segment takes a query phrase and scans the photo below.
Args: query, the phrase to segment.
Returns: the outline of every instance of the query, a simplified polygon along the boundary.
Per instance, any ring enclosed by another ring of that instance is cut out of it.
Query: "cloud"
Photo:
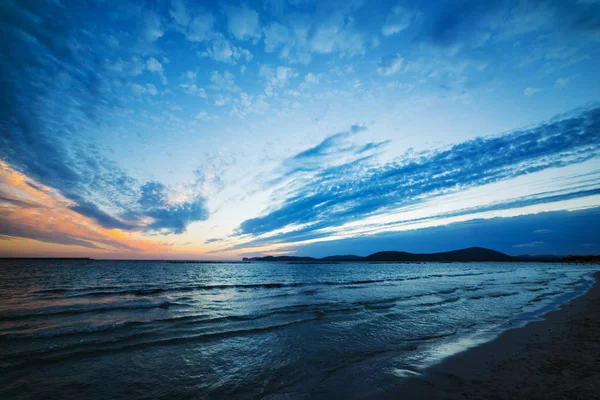
[[[347,149],[342,145],[348,137],[352,136],[352,132],[341,132],[333,135],[329,136],[317,145],[301,152],[292,157],[291,160],[302,160],[302,161],[313,158],[319,158],[334,153],[343,152]]]
[[[189,70],[183,74],[182,78],[181,78],[184,82],[178,85],[185,93],[192,95],[198,96],[207,100],[208,96],[204,88],[197,86],[196,82],[197,78],[197,73],[193,71]]]
[[[524,243],[515,245],[512,247],[519,248],[533,248],[540,247],[545,245],[545,243],[540,241],[533,241],[535,242]]]
[[[318,77],[314,75],[315,74],[309,72],[305,75],[304,80],[307,84],[314,84],[319,83],[319,81]]]
[[[350,22],[341,23],[337,18],[317,26],[315,32],[310,41],[310,47],[313,52],[324,54],[328,54],[336,52],[349,57],[365,53],[365,45],[363,36],[353,30],[353,24]]]
[[[177,30],[185,35],[187,39],[192,42],[204,42],[212,39],[215,34],[214,29],[215,18],[212,14],[204,12],[192,13],[185,2],[181,0],[172,0],[170,3],[169,14],[171,17]]]
[[[103,227],[134,231],[150,231],[156,228],[178,233],[190,222],[207,215],[203,199],[193,198],[188,202],[145,210],[137,200],[142,186],[103,154],[97,147],[82,138],[81,132],[96,132],[103,120],[118,108],[123,94],[111,86],[112,80],[105,76],[105,61],[89,50],[104,46],[103,39],[82,34],[80,15],[66,12],[59,4],[45,3],[41,6],[25,3],[17,5],[10,1],[5,6],[14,9],[2,14],[2,26],[7,23],[13,28],[5,31],[7,39],[0,44],[0,51],[7,56],[0,63],[0,86],[4,92],[0,99],[0,117],[3,133],[0,137],[0,158],[8,165],[31,180],[53,189],[70,202],[66,208],[83,216],[91,218]],[[151,13],[144,13],[144,20],[139,23],[149,37],[155,39],[162,35],[162,25],[159,18]],[[159,92],[153,84],[131,83],[122,87],[140,95],[155,95]],[[158,59],[144,65],[156,71],[160,71]]]
[[[256,40],[260,39],[262,35],[260,28],[258,13],[244,5],[240,6],[228,6],[224,8],[228,18],[228,29],[235,38],[239,40],[250,40],[248,39]]]
[[[233,57],[234,53],[231,45],[229,41],[221,34],[217,34],[214,39],[211,46],[206,50],[206,54],[217,61],[226,62],[234,62]]]
[[[352,140],[359,133],[367,130],[367,126],[355,124],[351,126],[349,130],[336,133],[328,136],[316,145],[292,156],[283,161],[277,171],[277,177],[268,183],[272,185],[280,183],[292,177],[296,178],[296,182],[301,182],[297,178],[298,175],[307,175],[310,181],[314,172],[329,168],[329,173],[343,172],[342,170],[337,171],[334,166],[355,165],[362,164],[369,160],[376,150],[381,148],[389,143],[389,141],[381,142],[369,142],[365,144],[358,144]]]
[[[539,88],[529,87],[525,89],[524,90],[524,95],[529,97],[530,96],[531,96],[542,91],[543,90]]]
[[[401,6],[394,6],[391,12],[386,19],[381,31],[384,36],[389,36],[394,35],[404,30],[410,26],[411,22],[414,17],[414,13],[405,8]]]
[[[404,60],[398,53],[394,55],[386,56],[381,58],[377,71],[379,75],[388,76],[395,74],[400,71],[403,64]]]
[[[338,54],[344,57],[351,57],[364,54],[366,50],[364,34],[358,29],[356,22],[357,17],[356,13],[362,6],[362,2],[352,1],[346,2],[318,2],[315,7],[298,4],[289,4],[281,7],[287,8],[277,20],[266,25],[263,30],[266,53],[278,52],[280,58],[291,63],[309,64],[313,53],[322,54]]]
[[[312,28],[314,22],[312,16],[296,13],[288,13],[286,23],[274,22],[267,26],[263,29],[265,49],[265,52],[270,53],[278,51],[280,58],[289,62],[306,64],[310,61],[309,34]]]
[[[207,13],[205,14],[201,14],[194,16],[190,23],[188,27],[187,36],[188,40],[195,42],[202,42],[210,39],[214,35],[213,28],[214,22],[215,20],[213,15]]]
[[[163,36],[165,32],[164,31],[162,22],[160,16],[156,13],[149,10],[145,10],[142,15],[139,21],[139,32],[141,37],[146,41],[151,43],[157,40]]]
[[[209,87],[213,90],[225,92],[235,92],[239,90],[235,83],[234,76],[231,72],[227,71],[223,71],[223,74],[218,71],[213,71],[211,74],[209,79],[212,83]]]
[[[244,92],[241,92],[239,98],[235,99],[232,109],[233,114],[237,115],[238,117],[243,118],[250,114],[265,114],[269,107],[269,105],[266,101],[266,95],[258,95],[254,96]]]
[[[264,36],[265,52],[270,53],[293,42],[293,38],[289,29],[285,26],[277,22],[275,22],[264,28]]]
[[[150,71],[156,73],[160,78],[163,85],[164,85],[168,84],[167,79],[164,75],[163,67],[161,63],[154,58],[149,58],[146,63],[146,68]]]
[[[137,76],[143,73],[146,67],[145,63],[143,61],[140,57],[134,56],[129,61],[125,61],[120,58],[113,62],[107,62],[105,65],[108,70],[115,73],[119,74],[123,74],[127,76]]]
[[[259,70],[259,76],[265,80],[265,93],[269,96],[273,95],[276,90],[284,87],[288,84],[290,80],[296,78],[299,74],[292,68],[283,66],[279,66],[275,68],[269,65],[262,65]]]
[[[574,76],[568,76],[570,77],[565,77],[557,79],[555,82],[555,86],[559,88],[563,88],[567,86],[570,81],[576,77]]]
[[[192,95],[195,95],[205,99],[209,98],[204,88],[199,87],[194,83],[183,83],[178,86],[183,89],[185,93]]]
[[[208,211],[205,204],[205,199],[200,196],[196,196],[190,201],[176,203],[169,199],[169,192],[166,186],[158,182],[148,182],[141,187],[141,194],[137,202],[142,206],[144,216],[152,218],[152,222],[147,225],[146,229],[158,231],[164,233],[173,233],[178,234],[183,233],[191,222],[207,220],[208,216]]]
[[[358,154],[362,154],[370,151],[373,150],[381,148],[387,145],[392,141],[388,140],[385,140],[387,141],[375,142],[371,142],[366,144],[357,151]]]
[[[359,125],[352,125],[349,131],[337,133],[327,137],[317,145],[301,152],[291,158],[298,160],[317,157],[321,157],[328,154],[346,151],[349,149],[354,149],[354,146],[346,147],[342,146],[346,139],[357,133],[368,130],[365,126]]]
[[[421,253],[436,252],[478,246],[490,248],[513,255],[520,255],[524,253],[565,255],[582,253],[582,243],[599,243],[600,234],[595,228],[600,222],[600,207],[590,209],[574,211],[557,211],[511,217],[480,219],[421,229],[395,232],[378,233],[372,235],[298,245],[293,245],[280,249],[295,251],[299,254],[320,257],[336,254],[348,254],[365,255],[384,250],[391,250]],[[540,240],[531,232],[539,225],[551,225],[557,228],[554,232],[544,237],[545,246],[529,248],[525,251],[514,245],[531,243]],[[596,244],[590,249],[583,248],[584,254],[600,252],[600,246]]]
[[[205,111],[200,111],[196,116],[195,118],[202,121],[210,121],[218,119],[218,117],[209,113]]]
[[[456,217],[469,216],[476,216],[486,212],[490,212],[502,210],[508,210],[540,204],[550,203],[590,196],[600,195],[600,188],[590,190],[583,190],[561,194],[535,195],[516,200],[502,201],[486,205],[460,209],[456,211],[430,215],[424,217],[412,218],[390,223],[367,224],[356,230],[349,228],[336,232],[331,230],[331,225],[326,222],[315,224],[306,224],[302,227],[288,230],[271,235],[260,236],[227,248],[227,250],[235,250],[245,248],[261,247],[276,244],[290,244],[325,238],[327,242],[332,237],[367,237],[371,235],[377,235],[383,232],[394,232],[406,230],[420,230],[431,223],[438,226],[454,222]],[[419,201],[404,204],[404,208],[418,208]],[[353,218],[347,222],[355,222]]]
[[[433,8],[429,3],[416,3],[414,8],[409,11],[416,14],[410,25],[411,32],[418,41],[424,42],[456,52],[478,48],[486,44],[509,40],[533,32],[539,32],[567,36],[578,35],[582,38],[590,39],[594,33],[598,33],[600,24],[600,3],[592,3],[573,0],[541,0],[519,1],[515,0],[483,1],[464,0],[456,2],[437,2]],[[399,27],[406,25],[400,21]]]
[[[200,55],[212,58],[217,61],[233,64],[236,64],[238,60],[249,62],[253,57],[252,53],[246,49],[234,46],[221,34],[217,32],[210,46]]]
[[[178,85],[184,92],[190,95],[200,97],[204,99],[208,99],[208,94],[207,96],[205,88],[200,87],[196,84],[196,80],[197,74],[193,71],[186,71],[180,79],[184,81]]]
[[[230,102],[230,97],[222,95],[223,94],[217,94],[215,97],[214,105],[221,107],[225,105]]]
[[[172,0],[170,3],[169,13],[175,24],[179,26],[185,27],[190,23],[191,17],[188,12],[187,7],[183,0]]]
[[[306,184],[294,189],[280,205],[262,216],[244,221],[239,228],[239,235],[264,235],[292,226],[305,226],[298,234],[323,236],[319,229],[336,226],[387,210],[391,210],[443,195],[459,192],[466,189],[506,180],[538,171],[582,162],[600,156],[600,108],[592,108],[557,117],[550,122],[529,129],[519,130],[504,135],[480,138],[457,144],[448,148],[405,157],[386,164],[367,167],[362,163],[351,162],[322,170]],[[325,153],[341,136],[335,136],[324,143],[300,153],[295,157],[305,159]],[[580,196],[591,194],[587,191]]]
[[[154,96],[158,94],[158,91],[154,85],[149,83],[144,86],[141,85],[136,83],[131,83],[130,85],[131,89],[134,94],[139,96],[148,94]]]
[[[91,218],[82,217],[77,211],[73,210],[72,202],[50,188],[32,181],[26,176],[0,161],[0,240],[11,240],[17,238],[23,238],[49,243],[83,247],[94,251],[101,250],[116,249],[134,251],[156,250],[157,245],[150,241],[137,239],[100,226]]]
[[[119,78],[123,78],[123,76],[128,76],[133,77],[141,75],[145,71],[149,71],[156,74],[159,78],[162,84],[167,85],[168,81],[165,75],[163,66],[156,58],[152,57],[148,58],[144,63],[143,59],[137,56],[133,56],[128,62],[119,58],[114,61],[105,61],[105,68]]]

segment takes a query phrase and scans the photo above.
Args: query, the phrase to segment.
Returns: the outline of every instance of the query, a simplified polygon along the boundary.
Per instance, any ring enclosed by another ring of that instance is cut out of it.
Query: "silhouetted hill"
[[[445,252],[424,254],[391,251],[379,252],[365,257],[365,261],[411,261],[447,262],[494,261],[515,261],[516,258],[494,250],[478,247],[469,248]]]
[[[472,247],[465,249],[457,250],[446,252],[423,254],[393,251],[377,252],[366,257],[362,257],[353,255],[339,255],[320,258],[288,256],[270,256],[262,257],[244,258],[243,261],[279,262],[307,262],[324,261],[328,262],[335,261],[356,261],[379,262],[445,262],[496,261],[500,262],[513,261],[533,261],[534,259],[524,259],[517,257],[513,257],[500,252],[489,249],[478,247]]]

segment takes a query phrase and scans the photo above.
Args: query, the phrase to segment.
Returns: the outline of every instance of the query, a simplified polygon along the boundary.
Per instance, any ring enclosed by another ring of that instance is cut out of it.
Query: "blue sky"
[[[596,70],[600,60],[600,3],[594,0],[468,1],[258,1],[254,2],[128,1],[6,0],[0,7],[1,52],[0,143],[0,253],[7,255],[91,255],[97,257],[127,257],[236,258],[244,254],[308,254],[331,245],[332,253],[346,253],[386,249],[435,251],[483,244],[511,253],[600,253],[600,235],[591,230],[587,239],[570,233],[579,214],[600,206],[600,81]],[[527,221],[541,222],[555,220],[553,231],[579,238],[576,243],[540,239]],[[467,232],[474,223],[493,237],[501,222],[514,231],[513,242],[481,240]],[[453,242],[440,239],[438,233],[455,226],[459,233]],[[422,240],[439,244],[423,247]]]

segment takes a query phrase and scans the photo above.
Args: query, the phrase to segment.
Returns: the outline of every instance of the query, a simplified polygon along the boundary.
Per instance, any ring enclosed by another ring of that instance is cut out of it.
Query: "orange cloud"
[[[116,229],[103,228],[90,218],[81,215],[70,208],[74,204],[56,191],[33,180],[0,160],[0,243],[0,252],[9,255],[38,255],[47,251],[47,243],[58,245],[57,249],[67,253],[85,250],[85,254],[128,253],[161,253],[166,250],[164,244],[157,241],[141,237],[140,234],[126,232]]]

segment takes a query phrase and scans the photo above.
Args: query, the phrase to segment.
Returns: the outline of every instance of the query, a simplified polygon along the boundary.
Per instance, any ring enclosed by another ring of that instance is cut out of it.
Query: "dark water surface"
[[[488,339],[510,325],[525,322],[587,290],[597,266],[520,263],[386,264],[350,263],[318,265],[296,265],[280,263],[232,264],[170,264],[165,262],[0,260],[0,398],[117,398],[128,399],[157,398],[361,398],[422,369],[445,356]]]

